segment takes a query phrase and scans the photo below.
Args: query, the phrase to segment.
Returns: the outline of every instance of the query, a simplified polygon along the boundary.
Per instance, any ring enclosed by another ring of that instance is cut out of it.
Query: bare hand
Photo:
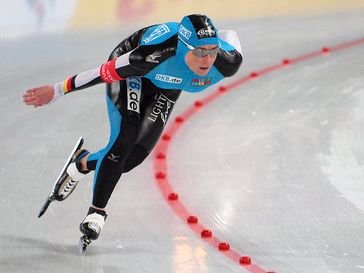
[[[26,91],[23,95],[23,102],[27,105],[32,105],[36,107],[42,106],[49,103],[53,98],[55,94],[54,87],[51,85],[47,85],[39,87],[30,89]]]

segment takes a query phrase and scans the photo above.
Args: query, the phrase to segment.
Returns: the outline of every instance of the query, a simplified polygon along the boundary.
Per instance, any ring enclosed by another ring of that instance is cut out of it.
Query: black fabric
[[[150,71],[163,62],[176,54],[176,52],[178,41],[178,35],[176,34],[162,43],[154,45],[144,45],[140,46],[130,54],[129,59],[131,65],[138,69],[148,72]]]
[[[154,25],[152,25],[139,30],[135,32],[131,35],[125,39],[120,42],[115,48],[109,58],[109,60],[113,59],[115,55],[120,56],[126,53],[131,51],[139,46],[142,37],[147,30]]]
[[[188,17],[192,24],[195,30],[198,39],[202,39],[206,38],[217,37],[217,34],[216,36],[217,31],[211,21],[206,15],[192,14],[193,15],[188,15]],[[209,27],[215,32],[211,32],[207,34],[204,32],[200,31]]]
[[[147,150],[143,147],[138,144],[135,144],[126,161],[123,169],[123,173],[126,173],[133,169],[144,161],[144,160],[149,154]]]
[[[238,70],[240,67],[243,60],[242,56],[237,50],[227,51],[220,50],[218,53],[216,60],[214,64],[214,65],[224,77],[230,77],[234,75]]]
[[[88,160],[86,164],[87,165],[87,169],[91,171],[94,171],[96,168],[97,160],[88,161],[90,160]]]
[[[106,215],[106,211],[97,209],[92,207],[90,207],[87,214],[88,215],[95,213],[99,214],[106,217],[105,218],[106,220],[107,213]]]

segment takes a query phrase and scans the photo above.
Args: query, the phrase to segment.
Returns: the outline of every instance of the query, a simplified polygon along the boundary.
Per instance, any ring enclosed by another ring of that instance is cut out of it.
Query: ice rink
[[[154,154],[131,173],[123,175],[108,205],[108,218],[99,240],[93,243],[84,255],[78,254],[79,224],[84,218],[91,201],[92,175],[83,180],[69,199],[63,202],[53,202],[44,216],[38,220],[37,214],[62,166],[78,137],[84,136],[86,148],[95,151],[107,144],[109,132],[103,84],[64,97],[51,105],[35,109],[22,105],[21,94],[28,88],[60,81],[72,75],[95,67],[106,61],[110,51],[134,29],[113,29],[36,35],[17,39],[0,40],[1,75],[0,120],[1,155],[0,162],[0,273],[54,273],[58,272],[117,273],[173,273],[271,272],[282,273],[364,273],[364,43],[292,65],[239,85],[199,111],[184,123],[170,142],[167,156],[169,183],[178,194],[180,202],[222,241],[226,241],[239,254],[250,257],[259,269],[245,266],[233,261],[199,236],[172,210],[159,189],[155,177]],[[226,84],[289,58],[298,57],[310,52],[364,38],[364,10],[313,16],[286,16],[216,22],[220,29],[235,29],[238,33],[243,46],[244,64],[236,76],[221,83]],[[209,95],[207,91],[199,94],[182,94],[169,122],[173,123],[175,118],[197,100]]]

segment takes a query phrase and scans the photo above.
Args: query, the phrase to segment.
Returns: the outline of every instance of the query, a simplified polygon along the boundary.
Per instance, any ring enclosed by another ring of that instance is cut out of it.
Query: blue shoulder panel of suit
[[[148,29],[144,34],[141,40],[140,46],[141,45],[152,45],[159,44],[165,41],[177,33],[179,24],[178,23],[170,22],[171,23],[166,23],[153,26]]]

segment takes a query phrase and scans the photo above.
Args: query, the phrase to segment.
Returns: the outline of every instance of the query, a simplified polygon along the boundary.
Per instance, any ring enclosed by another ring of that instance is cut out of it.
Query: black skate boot
[[[39,218],[43,215],[47,209],[50,203],[54,201],[54,200],[61,201],[65,200],[73,191],[79,182],[89,171],[85,172],[81,170],[81,159],[90,153],[87,150],[81,149],[84,141],[82,137],[81,137],[76,144],[68,159],[65,164],[52,189],[38,216]]]
[[[97,240],[100,234],[107,217],[107,215],[105,211],[96,209],[91,207],[90,206],[88,213],[86,217],[80,225],[80,230],[84,235],[80,238],[80,242],[79,245],[81,254],[85,252],[88,246],[91,242],[93,240]]]

